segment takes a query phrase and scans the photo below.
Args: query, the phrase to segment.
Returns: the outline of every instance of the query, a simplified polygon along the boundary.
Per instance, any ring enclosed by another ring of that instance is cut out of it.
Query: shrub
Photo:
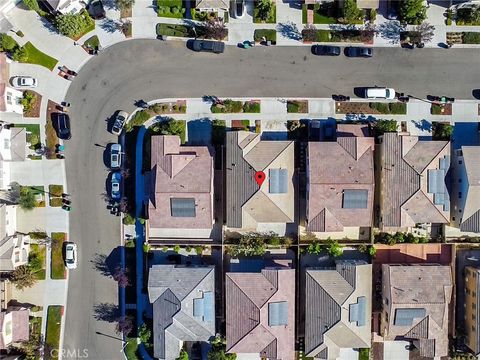
[[[307,252],[311,254],[317,255],[321,253],[323,249],[322,246],[318,240],[313,240],[308,246],[307,248]]]
[[[26,210],[30,210],[37,206],[37,202],[34,194],[29,187],[21,187],[20,189],[20,193],[19,204],[22,209]]]
[[[395,102],[393,103],[389,103],[389,110],[391,114],[406,114],[406,104],[404,103],[399,102]]]
[[[188,252],[188,253],[192,251],[192,250],[191,246],[186,246],[185,251]]]
[[[176,359],[177,360],[189,360],[189,357],[187,352],[183,349],[181,349],[179,355]]]
[[[464,32],[462,36],[462,43],[467,44],[480,44],[480,33],[476,32]]]
[[[450,140],[451,136],[453,133],[453,127],[451,124],[447,123],[437,122],[433,122],[432,125],[432,137],[433,139],[442,140]]]
[[[151,247],[150,244],[146,243],[144,243],[143,246],[143,251],[144,253],[148,253],[149,252]]]
[[[29,233],[30,238],[34,240],[42,240],[47,238],[47,233],[43,231],[40,231],[36,230],[38,231],[33,231]]]
[[[329,238],[327,239],[326,250],[330,256],[335,257],[341,256],[343,253],[343,246],[339,244],[337,240],[333,240]]]
[[[137,111],[134,116],[133,116],[128,124],[132,127],[138,126],[142,126],[150,117],[149,113],[145,110],[139,110],[141,111]]]
[[[21,99],[21,103],[24,109],[24,112],[29,112],[35,104],[36,102],[36,96],[32,91],[26,90],[23,94],[23,98]],[[32,141],[29,142],[33,143]]]
[[[382,114],[388,114],[389,112],[389,108],[388,103],[369,103],[369,106],[370,108],[375,110]]]
[[[264,38],[268,41],[276,42],[276,37],[277,33],[275,29],[256,29],[254,32],[254,41],[259,42]]]
[[[422,23],[426,18],[426,7],[423,0],[402,0],[399,10],[399,14],[402,21],[408,24],[418,25]]]
[[[180,252],[181,248],[179,245],[175,245],[173,249],[174,252],[178,254]]]
[[[203,254],[203,247],[201,246],[196,246],[195,249],[196,254],[199,255],[199,256]]]
[[[260,113],[260,104],[259,102],[255,102],[251,101],[249,102],[245,102],[243,106],[243,112],[246,113]]]
[[[14,61],[21,62],[26,62],[28,59],[28,54],[25,48],[23,47],[18,47],[14,49],[12,58],[13,58]]]
[[[0,45],[1,51],[5,51],[10,52],[16,48],[18,47],[18,45],[16,41],[10,36],[6,34],[2,33],[1,35],[0,33]]]
[[[298,113],[300,106],[297,102],[293,102],[289,101],[288,103],[287,101],[287,113]]]
[[[147,326],[146,324],[142,324],[139,329],[138,334],[138,336],[141,342],[145,344],[149,344],[151,336],[151,331]]]
[[[377,12],[376,9],[371,9],[370,12],[370,20],[371,22],[375,22],[377,16]]]
[[[135,223],[135,218],[130,215],[131,214],[126,214],[123,218],[123,224],[126,225],[134,225]]]
[[[58,15],[55,19],[55,25],[58,31],[63,35],[70,37],[75,37],[80,35],[84,32],[94,23],[86,11],[84,11],[78,14],[64,14]]]
[[[375,135],[378,136],[383,134],[386,132],[397,132],[398,128],[398,122],[395,120],[379,120],[372,126],[374,127]]]
[[[316,39],[317,42],[329,42],[332,40],[331,37],[332,33],[328,30],[317,30]]]
[[[343,6],[344,14],[344,18],[349,22],[354,22],[362,19],[363,14],[361,10],[357,7],[355,0],[345,0]]]
[[[166,251],[167,253],[169,249],[168,246],[164,245],[162,248],[162,252],[166,253]]]

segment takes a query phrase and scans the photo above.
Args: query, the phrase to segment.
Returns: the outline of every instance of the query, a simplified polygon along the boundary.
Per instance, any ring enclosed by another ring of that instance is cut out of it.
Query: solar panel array
[[[434,205],[442,205],[444,211],[450,211],[450,200],[445,180],[446,175],[448,171],[450,164],[450,156],[445,156],[439,160],[439,169],[428,170],[428,193],[434,194]]]
[[[343,190],[343,201],[342,208],[349,209],[363,209],[367,208],[368,198],[368,190],[358,189],[352,189],[348,190]]]
[[[268,304],[268,310],[269,316],[268,320],[269,326],[282,326],[288,325],[288,302],[285,301],[281,302],[274,302]]]
[[[269,169],[269,193],[275,194],[288,193],[288,169]]]
[[[426,309],[424,308],[404,308],[402,309],[396,309],[395,312],[394,325],[399,326],[411,326],[415,318],[424,318],[426,315]]]
[[[214,313],[213,296],[213,292],[203,292],[203,298],[193,299],[193,317],[201,317],[204,322],[210,322],[214,321]]]
[[[366,320],[366,296],[362,296],[357,298],[357,303],[351,304],[349,306],[349,322],[356,322],[358,327],[359,326],[365,326]]]
[[[171,206],[171,217],[196,217],[195,204],[195,198],[170,198]]]

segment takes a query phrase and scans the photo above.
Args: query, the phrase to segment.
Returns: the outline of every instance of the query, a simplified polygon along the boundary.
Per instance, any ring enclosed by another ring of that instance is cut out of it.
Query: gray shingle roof
[[[153,305],[153,311],[154,329],[153,333],[154,343],[154,354],[157,359],[173,360],[177,358],[180,350],[180,341],[208,341],[210,337],[215,336],[215,319],[208,319],[204,317],[194,316],[194,300],[205,298],[205,294],[214,293],[214,266],[196,267],[186,267],[171,265],[155,265],[150,268],[148,283],[149,300]],[[214,296],[210,303],[212,307],[211,311],[215,313]]]

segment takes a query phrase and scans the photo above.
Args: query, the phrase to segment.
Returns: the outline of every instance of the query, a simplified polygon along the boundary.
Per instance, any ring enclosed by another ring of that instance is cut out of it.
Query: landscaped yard
[[[98,48],[100,47],[100,43],[99,39],[97,35],[94,35],[85,41],[83,45],[84,47],[92,49]]]
[[[261,12],[259,8],[258,9],[259,2],[255,1],[254,6],[255,4],[253,17],[254,23],[276,23],[276,8],[275,1],[270,1],[272,2],[271,9],[265,17],[265,19],[262,19]]]
[[[35,276],[37,280],[45,280],[46,270],[45,271],[46,265],[45,261],[46,259],[46,249],[45,245],[34,244],[30,244],[29,261],[29,265],[34,267]]]
[[[276,43],[276,39],[277,31],[274,29],[256,29],[254,32],[254,41],[256,42],[260,42],[266,39],[266,41],[271,41],[272,43]]]
[[[58,359],[58,351],[51,351],[53,350],[59,350],[60,333],[63,310],[63,306],[56,306],[49,306],[47,312],[47,322],[46,335],[45,342],[48,347],[51,350],[44,353],[45,359]]]
[[[288,100],[287,103],[287,112],[290,113],[308,113],[308,100]]]
[[[23,46],[27,54],[27,60],[22,62],[26,63],[37,64],[45,67],[49,69],[49,70],[53,70],[55,66],[58,62],[58,60],[42,52],[33,46],[33,43],[28,42]]]
[[[40,112],[42,96],[38,93],[32,90],[27,90],[23,92],[23,97],[21,101],[24,109],[23,112],[24,117],[33,117],[37,118],[40,116]]]
[[[49,99],[48,103],[46,119],[46,125],[45,129],[46,133],[46,147],[51,151],[47,155],[47,159],[56,159],[55,150],[56,146],[59,142],[57,135],[52,123],[52,113],[59,111],[55,109],[60,105],[50,100]]]
[[[334,17],[337,10],[334,2],[327,2],[329,3],[317,4],[309,5],[303,4],[302,9],[302,20],[303,24],[307,24],[307,10],[309,6],[313,6],[313,24],[333,24],[337,23],[337,19]]]
[[[62,195],[64,191],[63,186],[61,185],[49,185],[49,196],[50,206],[54,207],[58,207],[62,206]]]
[[[14,124],[14,127],[18,127],[16,128],[22,127],[26,129],[27,134],[26,136],[27,142],[31,144],[32,148],[34,148],[40,144],[40,125],[38,124]]]
[[[159,35],[169,36],[184,37],[191,37],[195,35],[193,31],[191,26],[176,24],[158,23],[156,26],[156,34]]]
[[[20,189],[21,193],[22,191],[27,191],[27,190],[33,194],[37,200],[36,203],[36,207],[45,207],[45,197],[44,186],[21,186]]]
[[[249,120],[232,120],[231,124],[231,128],[235,130],[249,130],[250,122]]]
[[[157,14],[159,17],[176,18],[180,19],[184,17],[186,10],[183,6],[183,0],[157,0]]]
[[[407,106],[405,103],[397,102],[369,102],[371,103],[363,102],[336,102],[336,114],[350,114],[348,113],[356,114],[398,114],[402,115],[406,114]]]
[[[66,233],[60,232],[52,232],[51,235],[52,240],[51,253],[51,275],[52,279],[65,279],[65,269],[63,255],[63,242],[66,241]]]

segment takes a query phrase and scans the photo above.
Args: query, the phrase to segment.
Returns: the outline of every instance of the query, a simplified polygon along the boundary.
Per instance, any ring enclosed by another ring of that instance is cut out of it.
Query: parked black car
[[[351,57],[361,57],[368,58],[373,56],[373,50],[372,48],[364,47],[346,47],[345,52],[346,56]]]
[[[315,45],[313,45],[311,49],[311,50],[314,55],[325,56],[339,56],[341,52],[341,51],[340,47],[336,46]]]
[[[199,52],[204,52],[223,53],[225,48],[225,44],[224,43],[219,41],[201,40],[191,40],[191,44],[187,43],[187,46],[191,45],[191,47],[194,51]]]
[[[102,3],[101,0],[92,0],[89,4],[87,8],[89,14],[92,18],[97,20],[105,18],[106,14]]]
[[[67,140],[71,138],[70,122],[69,116],[67,114],[63,113],[54,113],[53,115],[52,113],[52,118],[53,126],[56,131],[58,138],[65,140]]]

